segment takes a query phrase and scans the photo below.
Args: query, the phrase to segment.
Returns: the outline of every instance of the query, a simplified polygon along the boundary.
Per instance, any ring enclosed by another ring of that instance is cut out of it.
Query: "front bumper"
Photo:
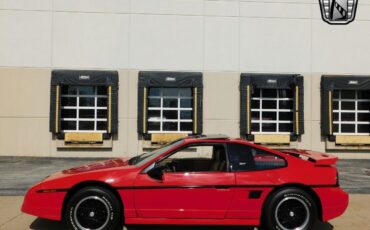
[[[21,210],[22,212],[39,217],[47,219],[60,221],[62,218],[63,201],[67,193],[66,191],[60,192],[37,192],[41,189],[41,185],[37,185],[28,190],[25,196]]]
[[[330,187],[326,188],[315,188],[314,190],[318,195],[320,199],[322,208],[322,221],[325,221],[324,222],[337,217],[343,214],[347,208],[348,206],[349,201],[349,197],[348,193],[347,193],[339,187]]]

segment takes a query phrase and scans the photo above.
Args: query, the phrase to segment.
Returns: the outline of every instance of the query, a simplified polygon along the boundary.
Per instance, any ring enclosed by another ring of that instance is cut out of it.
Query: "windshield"
[[[141,155],[134,157],[129,160],[129,164],[132,165],[140,166],[145,164],[150,161],[156,158],[167,151],[174,147],[183,143],[183,142],[182,138],[181,140],[177,140],[166,145],[161,148],[158,149],[151,152],[145,153],[144,153]]]

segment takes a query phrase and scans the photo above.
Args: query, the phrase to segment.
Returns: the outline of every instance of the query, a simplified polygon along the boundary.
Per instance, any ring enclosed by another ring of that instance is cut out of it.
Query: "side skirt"
[[[177,219],[155,218],[126,218],[125,220],[125,224],[131,225],[223,225],[246,226],[259,226],[260,224],[260,220],[256,219]]]

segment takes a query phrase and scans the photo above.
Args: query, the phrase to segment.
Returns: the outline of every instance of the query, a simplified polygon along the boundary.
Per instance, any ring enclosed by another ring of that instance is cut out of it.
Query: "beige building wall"
[[[104,157],[134,155],[141,152],[145,143],[137,139],[137,86],[138,70],[200,71],[204,73],[204,133],[222,133],[239,138],[239,84],[241,72],[296,73],[304,75],[305,93],[305,131],[296,147],[325,151],[325,141],[320,132],[320,79],[322,74],[351,74],[370,75],[370,0],[360,0],[356,21],[346,26],[332,26],[322,21],[317,0],[281,0],[265,2],[242,0],[31,0],[0,0],[0,156]],[[111,150],[59,150],[49,131],[50,77],[52,69],[108,69],[119,70],[119,132]],[[370,151],[335,151],[343,157],[370,158]]]

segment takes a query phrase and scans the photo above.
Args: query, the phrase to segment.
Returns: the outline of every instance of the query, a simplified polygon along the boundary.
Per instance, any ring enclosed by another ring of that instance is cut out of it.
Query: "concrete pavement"
[[[66,230],[65,225],[58,222],[39,219],[20,212],[20,208],[24,197],[19,196],[15,197],[0,196],[0,230],[30,230],[28,229],[37,230]],[[315,226],[314,230],[363,230],[370,229],[370,223],[368,218],[370,215],[370,195],[350,195],[350,202],[349,207],[344,215],[327,223],[319,223]],[[209,226],[205,227],[192,226],[188,227],[182,226],[130,226],[124,230],[174,230],[172,229],[181,230],[253,230],[253,227],[232,227],[228,226],[224,227],[213,227]]]

